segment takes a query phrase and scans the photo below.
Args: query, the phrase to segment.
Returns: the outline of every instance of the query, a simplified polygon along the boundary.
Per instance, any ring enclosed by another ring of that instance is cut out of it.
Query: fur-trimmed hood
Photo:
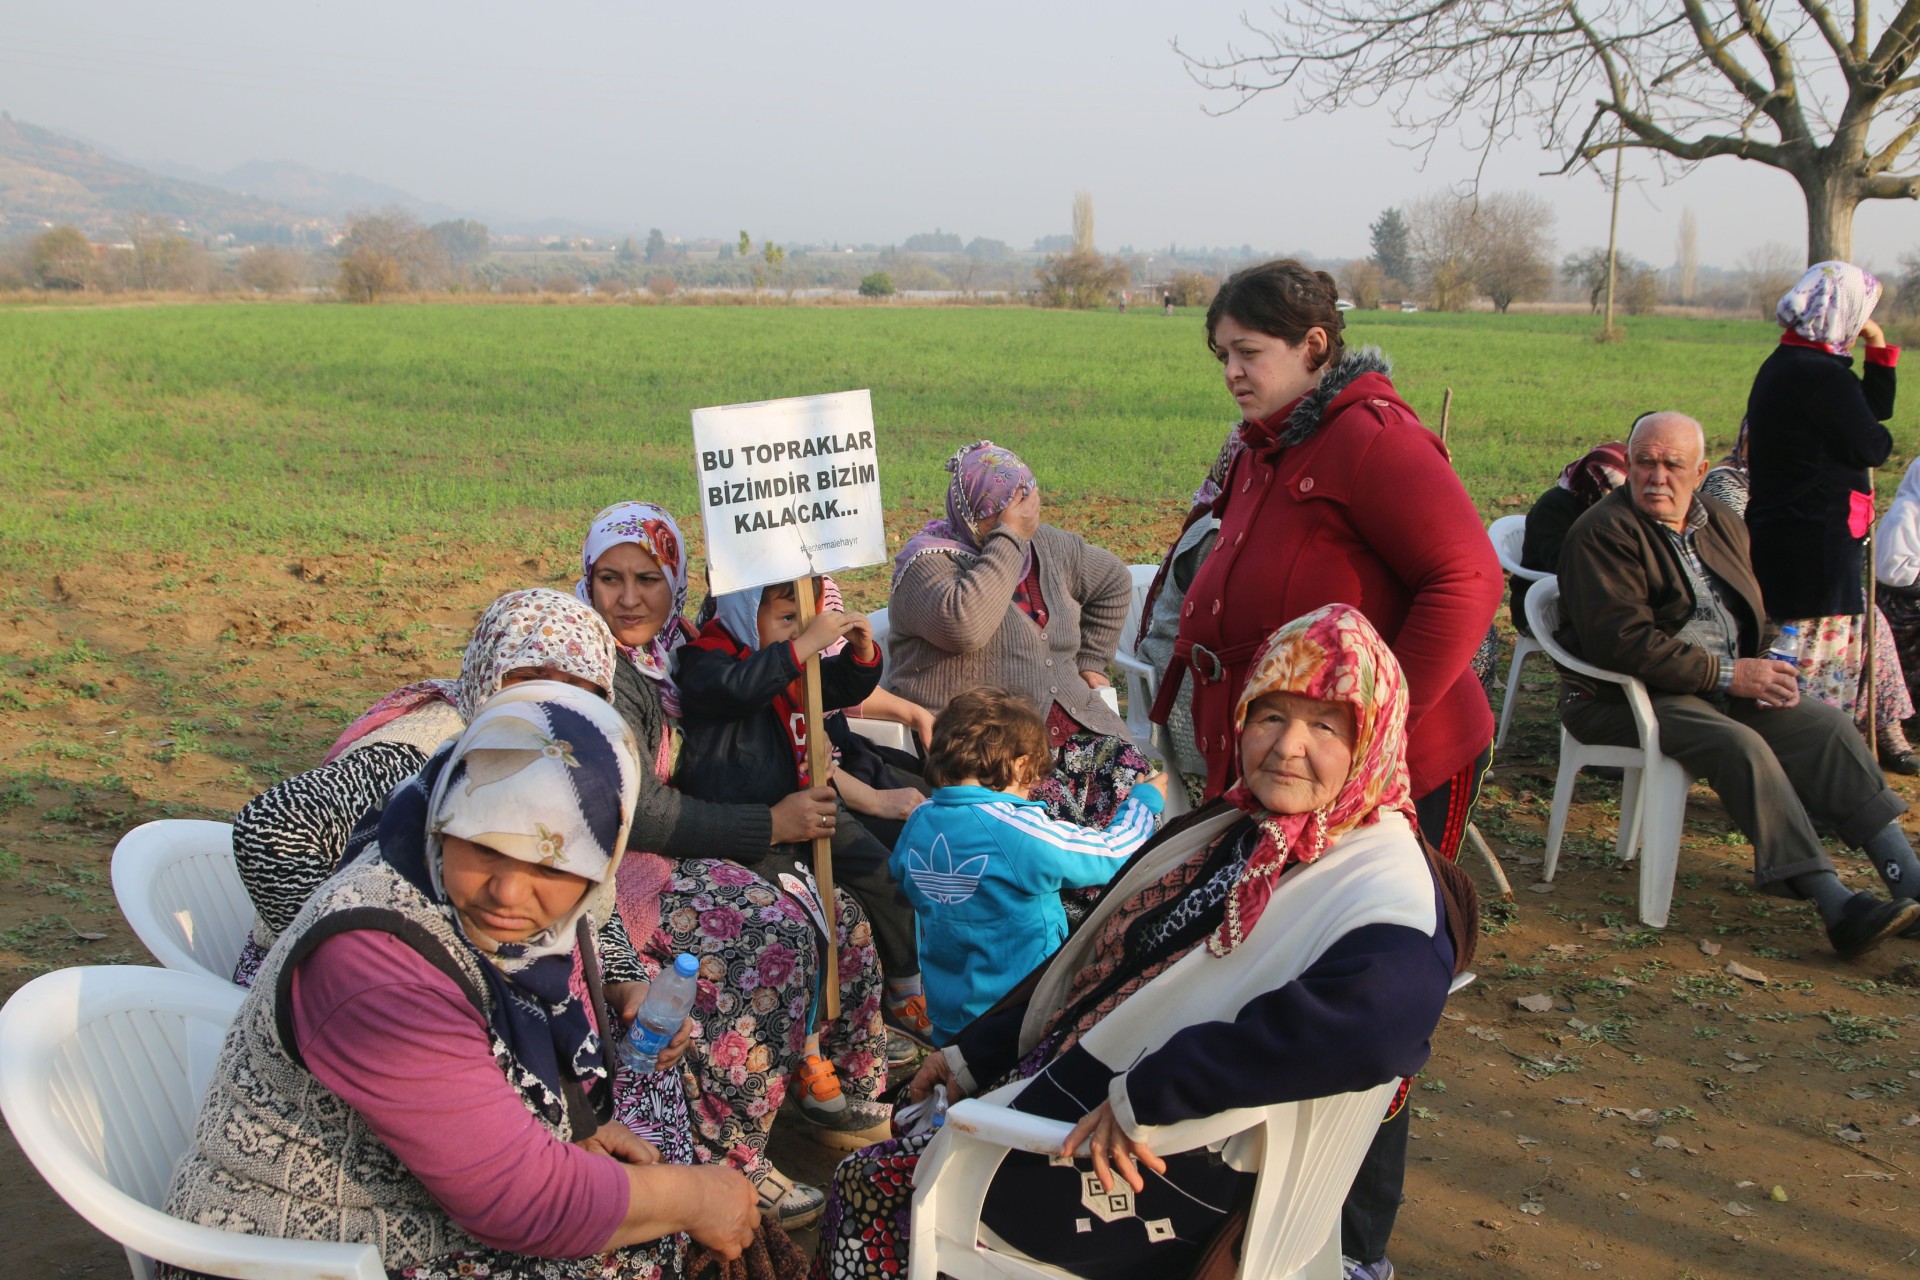
[[[1371,372],[1390,378],[1392,365],[1379,348],[1371,346],[1348,352],[1339,363],[1326,369],[1315,388],[1298,401],[1286,417],[1284,427],[1272,435],[1275,447],[1290,447],[1311,439],[1322,426],[1325,413],[1339,395],[1358,378]]]

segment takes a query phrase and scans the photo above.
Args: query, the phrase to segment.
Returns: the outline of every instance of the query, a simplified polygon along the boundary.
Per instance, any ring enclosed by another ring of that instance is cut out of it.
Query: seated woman
[[[614,639],[596,613],[573,598],[546,588],[506,592],[484,611],[467,646],[458,678],[421,681],[390,693],[344,730],[319,767],[281,782],[250,801],[233,819],[233,848],[238,871],[256,911],[256,923],[234,973],[234,981],[246,986],[267,949],[311,895],[340,865],[355,826],[376,812],[395,786],[414,774],[441,743],[458,734],[480,705],[504,686],[531,679],[560,680],[613,697]]]
[[[638,791],[639,764],[626,725],[600,697],[546,681],[500,693],[383,808],[374,845],[314,894],[274,944],[226,1038],[191,1146],[175,1170],[165,1205],[168,1214],[204,1225],[284,1238],[373,1243],[391,1275],[414,1280],[473,1274],[541,1280],[679,1275],[687,1235],[726,1258],[752,1242],[756,1201],[749,1181],[725,1165],[671,1166],[634,1133],[611,1121],[610,1072],[589,1004],[568,991],[577,948],[593,944],[591,920],[606,918]]]
[[[1355,608],[1332,604],[1282,626],[1254,660],[1235,712],[1239,781],[1226,796],[1145,847],[1047,966],[925,1064],[911,1089],[918,1098],[942,1082],[955,1099],[989,1088],[996,1103],[1076,1124],[1063,1156],[1089,1140],[1094,1174],[1111,1191],[1115,1171],[1134,1190],[1130,1215],[1089,1218],[1081,1201],[1084,1166],[1012,1152],[999,1167],[981,1219],[1002,1244],[1085,1277],[1184,1276],[1253,1179],[1234,1167],[1234,1146],[1160,1157],[1151,1148],[1162,1127],[1231,1111],[1369,1088],[1420,1070],[1453,974],[1469,962],[1477,923],[1470,885],[1456,869],[1429,859],[1416,839],[1404,753],[1407,698],[1400,669],[1386,644]],[[925,1139],[899,1139],[851,1156],[838,1170],[814,1276],[864,1276],[868,1257],[904,1258],[913,1165]]]
[[[809,908],[757,871],[778,845],[802,842],[835,829],[835,792],[825,784],[794,792],[770,806],[709,801],[686,795],[670,785],[679,694],[671,675],[673,657],[695,634],[683,615],[688,584],[685,540],[671,514],[654,504],[626,501],[596,514],[582,546],[582,574],[574,593],[604,618],[621,654],[614,675],[615,704],[641,744],[641,787],[629,856],[620,875],[621,908],[650,957],[688,951],[702,959],[694,1018],[701,1029],[680,1071],[701,1145],[710,1158],[734,1164],[759,1187],[762,1206],[788,1228],[817,1219],[825,1195],[778,1172],[766,1154],[767,1139],[795,1071],[803,1063],[819,960]],[[842,1017],[820,1028],[820,1057],[834,1069],[808,1084],[817,1101],[838,1090],[859,1127],[886,1118],[875,1101],[886,1079],[888,1039],[881,1018],[882,981],[869,924],[852,897],[836,887]],[[818,894],[809,877],[798,875],[805,892]],[[657,915],[644,915],[657,887]]]
[[[958,450],[949,460],[945,518],[930,522],[907,542],[895,559],[889,610],[891,660],[885,686],[937,715],[955,695],[979,686],[1005,687],[1030,699],[1046,716],[1056,764],[1053,776],[1033,792],[1054,818],[1104,828],[1133,784],[1154,771],[1129,741],[1124,724],[1101,695],[1131,600],[1131,576],[1117,556],[1042,521],[1039,491],[1031,470],[1011,451],[981,440]]]
[[[1573,523],[1598,501],[1627,480],[1627,462],[1625,442],[1615,441],[1599,445],[1564,467],[1553,485],[1538,498],[1526,516],[1520,564],[1528,569],[1557,574],[1560,550]],[[1514,627],[1523,634],[1532,635],[1525,613],[1525,600],[1532,581],[1513,574],[1510,580],[1509,610]]]

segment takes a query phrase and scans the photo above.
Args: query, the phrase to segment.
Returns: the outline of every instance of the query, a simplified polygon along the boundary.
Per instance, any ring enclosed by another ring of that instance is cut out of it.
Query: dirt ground
[[[1406,1200],[1392,1254],[1406,1277],[1609,1275],[1679,1279],[1920,1275],[1920,942],[1897,941],[1852,966],[1833,961],[1810,908],[1750,892],[1750,852],[1708,792],[1695,790],[1671,924],[1662,932],[1639,927],[1634,911],[1636,867],[1611,861],[1618,785],[1583,779],[1556,883],[1537,883],[1557,747],[1545,663],[1539,663],[1478,819],[1515,885],[1515,902],[1498,904],[1484,864],[1469,859],[1489,903],[1475,985],[1454,998],[1410,1101],[1416,1109]],[[476,612],[499,591],[533,582],[566,587],[572,565],[421,545],[383,558],[143,557],[0,584],[0,996],[53,967],[149,961],[114,907],[107,871],[114,842],[134,824],[173,815],[225,818],[256,790],[315,761],[342,725],[379,694],[419,676],[451,674]],[[125,1275],[123,1254],[58,1202],[9,1140],[0,1144],[0,1228],[14,1276],[75,1277]],[[782,1127],[775,1157],[794,1176],[823,1180],[832,1158]],[[1841,867],[1860,888],[1873,879],[1857,856],[1840,852]]]

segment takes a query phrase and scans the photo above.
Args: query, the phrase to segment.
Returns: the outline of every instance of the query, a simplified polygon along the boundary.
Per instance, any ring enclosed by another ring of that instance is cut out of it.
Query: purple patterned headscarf
[[[1837,354],[1846,354],[1882,294],[1881,282],[1873,275],[1850,263],[1826,261],[1814,264],[1780,300],[1775,311],[1779,324],[1809,341],[1827,346]]]
[[[1023,493],[1037,488],[1032,471],[1015,453],[984,439],[960,448],[944,465],[951,476],[946,496],[946,518],[931,521],[915,534],[895,557],[893,579],[896,585],[911,561],[928,552],[977,554],[980,550],[978,529],[981,521],[1001,513]]]

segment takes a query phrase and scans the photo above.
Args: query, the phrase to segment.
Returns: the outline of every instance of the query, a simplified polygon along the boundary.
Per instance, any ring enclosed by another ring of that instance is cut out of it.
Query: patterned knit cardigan
[[[418,1265],[451,1252],[488,1249],[461,1229],[350,1106],[306,1070],[292,1041],[291,978],[296,965],[326,938],[348,930],[375,929],[393,933],[457,982],[485,1018],[491,1001],[476,957],[441,913],[389,865],[370,852],[329,881],[305,906],[268,955],[226,1038],[190,1147],[173,1174],[164,1211],[173,1216],[218,1229],[278,1238],[375,1244],[387,1269]],[[494,1059],[542,1126],[563,1142],[593,1133],[596,1123],[583,1095],[559,1100],[493,1036]]]
[[[1125,724],[1078,674],[1083,670],[1104,671],[1116,648],[1131,600],[1131,575],[1119,558],[1073,534],[1042,523],[1031,543],[1039,562],[1042,595],[1049,617],[1041,628],[1012,601],[1020,580],[1027,545],[1009,531],[999,528],[987,537],[979,556],[944,550],[927,551],[910,561],[894,585],[889,603],[889,669],[883,683],[890,691],[939,713],[954,696],[981,685],[998,685],[1027,696],[1044,715],[1056,701],[1082,726],[1098,734],[1126,738]]]

